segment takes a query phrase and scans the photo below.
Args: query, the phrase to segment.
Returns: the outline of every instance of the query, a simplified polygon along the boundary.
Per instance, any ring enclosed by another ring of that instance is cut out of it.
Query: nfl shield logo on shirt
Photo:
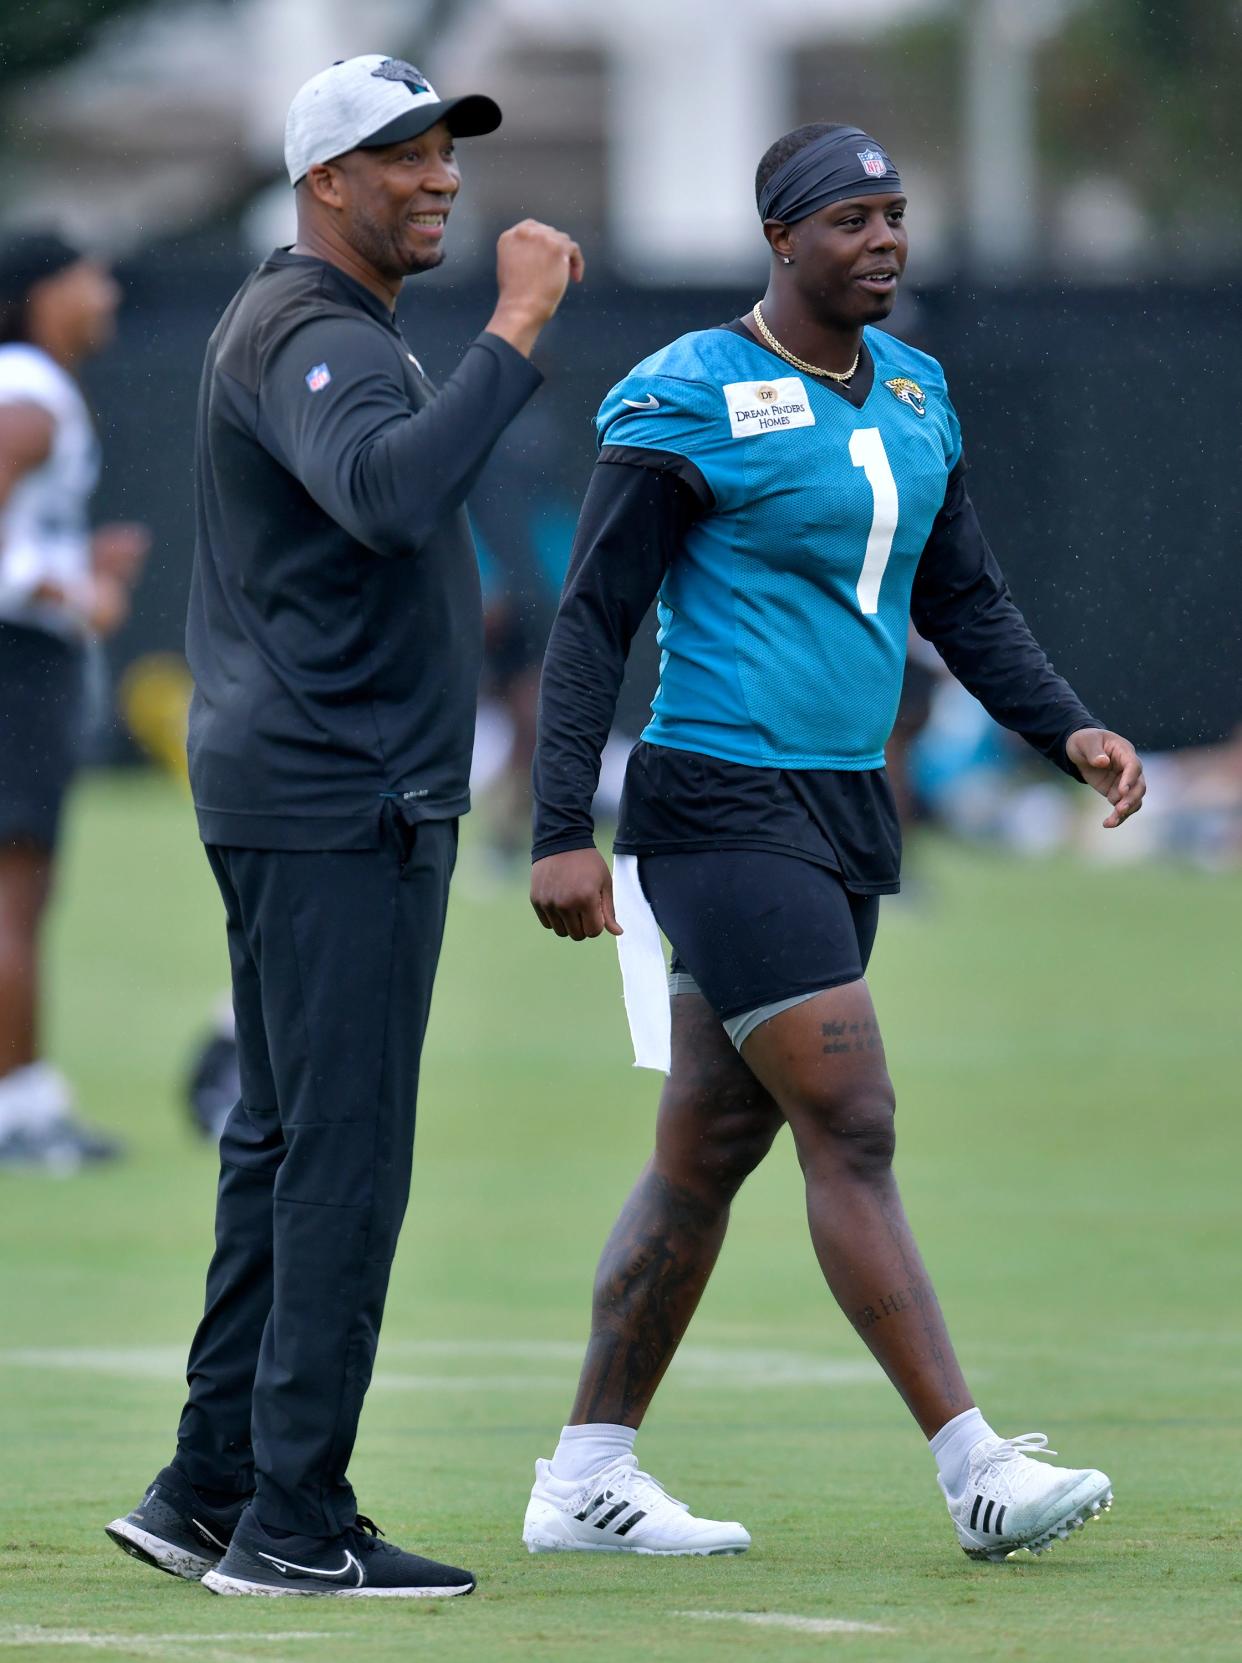
[[[305,376],[306,384],[312,393],[316,393],[328,385],[332,378],[326,362],[313,367]]]
[[[869,149],[856,153],[865,173],[869,176],[878,177],[883,177],[888,170],[888,164],[883,154],[874,149]]]

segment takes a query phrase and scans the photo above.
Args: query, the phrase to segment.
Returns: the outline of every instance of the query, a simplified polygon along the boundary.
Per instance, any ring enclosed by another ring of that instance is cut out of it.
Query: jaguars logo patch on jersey
[[[885,381],[885,385],[899,401],[909,406],[918,417],[926,416],[926,396],[922,388],[914,381],[906,377],[898,377]]]

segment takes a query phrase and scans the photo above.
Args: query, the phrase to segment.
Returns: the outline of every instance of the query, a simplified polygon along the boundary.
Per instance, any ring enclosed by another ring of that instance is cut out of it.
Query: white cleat
[[[751,1536],[740,1524],[693,1517],[684,1503],[672,1499],[650,1475],[638,1469],[634,1456],[628,1455],[613,1462],[586,1480],[567,1482],[552,1477],[548,1460],[536,1460],[536,1477],[524,1520],[523,1540],[531,1554],[556,1551],[627,1552],[645,1555],[722,1555],[743,1553],[750,1546]]]
[[[982,1440],[971,1452],[965,1489],[959,1497],[945,1495],[960,1545],[970,1558],[998,1562],[1038,1555],[1112,1508],[1112,1487],[1107,1475],[1093,1469],[1070,1469],[1042,1464],[1030,1458],[1034,1454],[1053,1454],[1043,1433],[1028,1433],[1012,1439],[991,1438]]]

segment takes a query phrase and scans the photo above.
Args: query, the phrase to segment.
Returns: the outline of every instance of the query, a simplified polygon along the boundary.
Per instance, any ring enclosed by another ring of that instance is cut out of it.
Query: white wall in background
[[[753,168],[768,143],[791,125],[788,56],[798,45],[833,37],[863,39],[922,12],[942,9],[947,0],[736,0],[621,0],[613,5],[587,0],[475,0],[462,6],[461,22],[450,40],[441,42],[439,58],[452,64],[455,79],[480,76],[499,43],[514,37],[586,43],[606,51],[609,66],[606,121],[609,195],[607,217],[613,258],[636,276],[658,282],[673,279],[733,279],[761,258],[753,205]]]

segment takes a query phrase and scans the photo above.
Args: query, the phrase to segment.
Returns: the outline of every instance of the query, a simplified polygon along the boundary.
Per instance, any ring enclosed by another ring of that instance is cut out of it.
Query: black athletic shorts
[[[46,630],[0,621],[0,846],[24,842],[49,850],[55,848],[63,798],[81,756],[85,712],[85,654],[82,648]]]
[[[864,976],[878,923],[879,897],[851,894],[836,873],[812,861],[767,851],[717,850],[641,856],[639,862],[640,881],[660,928],[673,947],[672,977],[688,974],[726,1026],[736,1018],[782,1001],[792,1002]]]

